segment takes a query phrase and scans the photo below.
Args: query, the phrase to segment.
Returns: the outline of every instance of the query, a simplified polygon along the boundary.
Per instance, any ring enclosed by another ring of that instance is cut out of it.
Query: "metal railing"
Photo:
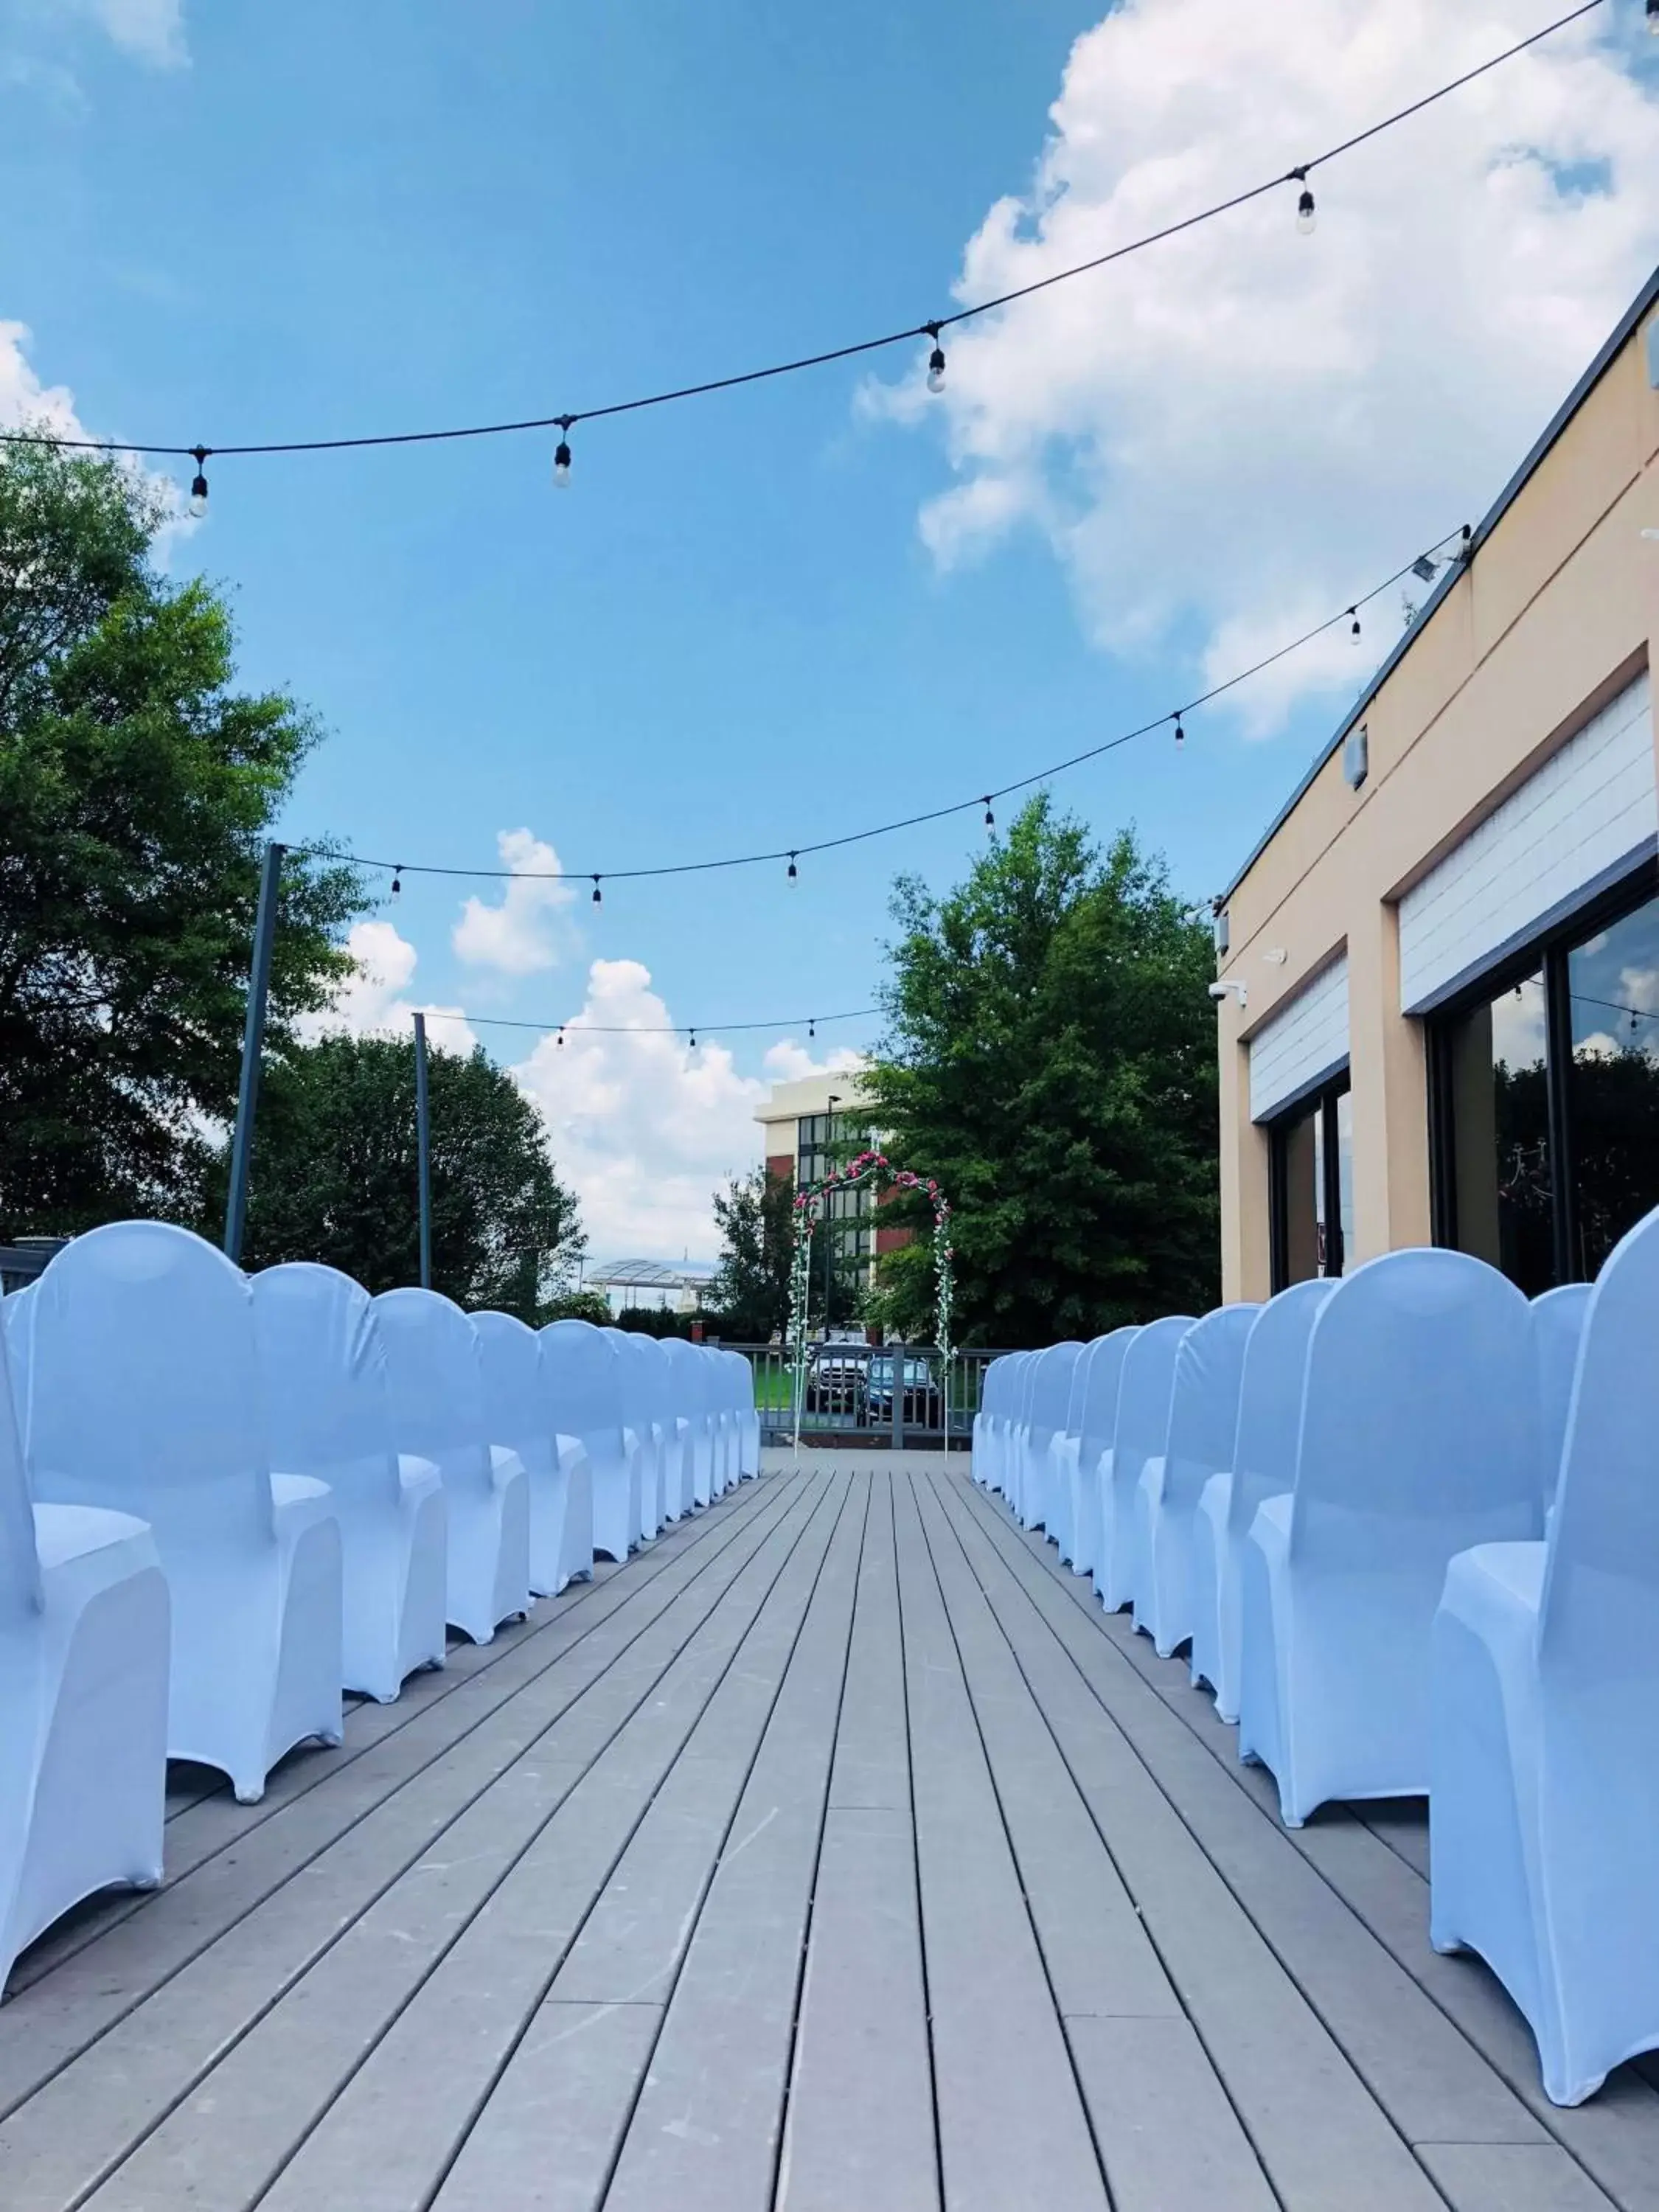
[[[957,1352],[947,1364],[936,1347],[912,1345],[830,1344],[812,1346],[799,1424],[802,1443],[884,1449],[969,1449],[987,1366],[1000,1352],[978,1347]],[[791,1443],[795,1435],[794,1371],[787,1346],[734,1344],[724,1346],[748,1358],[754,1371],[755,1401],[766,1443]]]

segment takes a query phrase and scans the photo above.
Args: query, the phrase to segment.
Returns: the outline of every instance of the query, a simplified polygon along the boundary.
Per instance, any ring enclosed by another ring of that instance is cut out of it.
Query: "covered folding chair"
[[[639,1334],[608,1329],[604,1332],[612,1341],[617,1352],[625,1443],[638,1462],[641,1507],[638,1535],[640,1541],[653,1541],[670,1518],[665,1423],[667,1386],[666,1365],[658,1340]]]
[[[1553,1501],[1566,1432],[1569,1401],[1592,1289],[1589,1283],[1562,1285],[1535,1297],[1531,1302],[1534,1372],[1540,1420],[1540,1462],[1547,1510]]]
[[[1431,1938],[1438,1951],[1470,1948],[1486,1959],[1528,2021],[1539,2047],[1545,2092],[1558,2106],[1582,2103],[1623,2059],[1659,2047],[1659,1902],[1652,1872],[1659,1831],[1659,1507],[1651,1361],[1659,1305],[1659,1212],[1632,1229],[1604,1263],[1588,1307],[1551,1533],[1546,1542],[1485,1543],[1452,1559],[1432,1632]]]
[[[1194,1322],[1191,1316],[1173,1316],[1141,1327],[1126,1350],[1120,1381],[1117,1414],[1109,1462],[1103,1464],[1100,1488],[1103,1535],[1093,1571],[1097,1590],[1107,1611],[1115,1611],[1133,1602],[1139,1484],[1146,1462],[1165,1451],[1176,1363],[1182,1339]]]
[[[19,1953],[71,1906],[105,1887],[155,1887],[161,1879],[168,1701],[169,1611],[166,1581],[149,1526],[126,1513],[84,1505],[32,1504],[14,1411],[4,1344],[0,1342],[0,1991]]]
[[[528,1481],[528,1587],[533,1596],[555,1595],[574,1580],[589,1578],[592,1570],[592,1474],[580,1438],[559,1431],[538,1334],[517,1317],[489,1310],[471,1316],[479,1348],[488,1434],[514,1453]]]
[[[546,1378],[559,1431],[580,1439],[591,1470],[593,1550],[623,1564],[640,1540],[642,1510],[641,1470],[637,1455],[629,1449],[624,1431],[621,1368],[611,1335],[590,1323],[573,1318],[548,1324],[540,1332]]]
[[[1071,1557],[1072,1541],[1070,1525],[1071,1489],[1063,1453],[1054,1451],[1055,1438],[1064,1436],[1073,1371],[1085,1346],[1069,1339],[1045,1348],[1036,1358],[1030,1396],[1025,1449],[1030,1483],[1028,1525],[1041,1526],[1065,1559]]]
[[[344,1686],[384,1702],[396,1699],[409,1673],[443,1663],[446,1652],[447,1515],[438,1469],[430,1461],[399,1453],[394,1444],[386,1353],[370,1296],[357,1282],[333,1267],[301,1261],[268,1268],[250,1279],[272,1458],[285,1473],[308,1476],[327,1484],[341,1531],[343,1595],[342,1677]]]
[[[743,1353],[724,1347],[719,1355],[726,1364],[728,1377],[728,1401],[737,1432],[737,1460],[739,1480],[753,1479],[760,1473],[761,1425],[754,1394],[754,1370],[751,1362]]]
[[[1077,1443],[1070,1455],[1073,1487],[1073,1570],[1080,1574],[1093,1574],[1101,1559],[1103,1542],[1103,1488],[1109,1480],[1123,1361],[1138,1330],[1127,1325],[1085,1346],[1074,1370],[1073,1406],[1068,1410],[1068,1425],[1075,1424]]]
[[[682,1339],[665,1339],[663,1346],[670,1363],[670,1403],[680,1439],[682,1458],[683,1511],[710,1503],[714,1492],[714,1441],[708,1411],[700,1350]]]
[[[1289,1286],[1257,1311],[1245,1346],[1235,1440],[1228,1466],[1210,1477],[1200,1494],[1192,1530],[1192,1680],[1210,1684],[1219,1715],[1231,1723],[1237,1720],[1240,1692],[1243,1553],[1257,1507],[1267,1497],[1288,1492],[1293,1485],[1309,1339],[1316,1316],[1335,1286],[1334,1279],[1316,1278]]]
[[[1133,1601],[1135,1626],[1151,1636],[1159,1656],[1168,1657],[1193,1635],[1195,1617],[1193,1580],[1194,1525],[1200,1495],[1207,1483],[1232,1462],[1245,1346],[1259,1307],[1237,1303],[1217,1310],[1194,1324],[1181,1340],[1175,1367],[1168,1437],[1164,1452],[1147,1461],[1140,1475],[1137,1502],[1137,1537]]]
[[[970,1452],[970,1470],[975,1481],[987,1489],[998,1487],[996,1476],[1000,1440],[999,1429],[1007,1389],[1013,1370],[1013,1355],[1001,1355],[988,1363],[981,1379],[980,1403],[974,1417]]]
[[[36,1498],[129,1513],[149,1522],[169,1588],[172,1626],[167,1752],[226,1771],[240,1802],[257,1802],[276,1761],[307,1738],[337,1745],[343,1734],[341,1534],[327,1486],[313,1477],[270,1469],[251,1288],[240,1273],[215,1247],[172,1224],[140,1221],[106,1225],[76,1238],[55,1257],[31,1294],[23,1443]]]
[[[1521,1292],[1486,1262],[1449,1250],[1416,1248],[1382,1255],[1336,1285],[1315,1322],[1310,1341],[1294,1488],[1259,1505],[1244,1552],[1240,1750],[1274,1772],[1285,1825],[1297,1826],[1326,1800],[1422,1795],[1429,1789],[1430,1631],[1449,1559],[1475,1544],[1535,1537],[1542,1520],[1529,1312]]]
[[[713,1459],[713,1494],[718,1498],[739,1480],[737,1427],[720,1352],[714,1346],[697,1346],[701,1364],[704,1404],[709,1419]]]
[[[1021,1354],[1011,1412],[1006,1468],[1005,1493],[1017,1517],[1027,1528],[1034,1526],[1036,1485],[1032,1478],[1030,1449],[1031,1407],[1040,1352],[1031,1350]]]
[[[471,1319],[453,1301],[430,1290],[410,1287],[380,1293],[373,1302],[386,1350],[395,1441],[399,1450],[431,1461],[440,1470],[447,1513],[447,1614],[449,1623],[478,1644],[490,1643],[500,1625],[529,1610],[530,1498],[526,1470],[507,1440],[492,1436],[484,1394],[481,1345]]]

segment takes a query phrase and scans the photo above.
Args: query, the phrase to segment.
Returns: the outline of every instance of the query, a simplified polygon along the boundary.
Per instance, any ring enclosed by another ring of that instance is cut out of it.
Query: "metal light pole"
[[[282,866],[287,849],[283,844],[270,841],[265,844],[250,969],[237,1112],[233,1137],[224,1242],[226,1255],[240,1265],[244,1234],[252,1146],[260,1079],[268,989],[280,895]]]
[[[415,1054],[416,1131],[417,1136],[420,1287],[431,1288],[431,1206],[428,1093],[426,1025],[424,1013],[417,1010],[413,1014]]]
[[[824,1192],[823,1217],[825,1235],[824,1304],[824,1340],[827,1345],[830,1339],[833,1265],[833,1245],[832,1210],[834,1190]],[[833,1166],[834,1127],[834,1107],[841,1101],[842,1094],[827,1094],[825,1151]]]

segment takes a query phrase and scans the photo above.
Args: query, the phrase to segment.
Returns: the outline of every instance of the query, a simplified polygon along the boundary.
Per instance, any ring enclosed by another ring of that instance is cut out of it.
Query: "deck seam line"
[[[1109,2212],[1119,2212],[1118,2203],[1070,2037],[1066,2033],[1052,1973],[1031,1903],[1024,1872],[1008,1820],[1001,1788],[991,1754],[953,1617],[916,1489],[916,1476],[911,1475],[911,1488],[922,1543],[957,1660],[957,1668],[1012,1866],[1018,1884],[1021,1901],[1073,2080],[1079,2106],[1097,2162]],[[940,1503],[930,1473],[923,1475],[937,1509]],[[1036,1706],[1036,1696],[1022,1674],[1028,1697]]]
[[[1500,2060],[1486,2051],[1454,2013],[1449,2010],[1434,1990],[1421,1979],[1411,1963],[1379,1933],[1307,1850],[1299,1833],[1284,1827],[1252,1795],[1218,1753],[1164,1695],[1158,1681],[1138,1663],[1140,1656],[1127,1639],[1121,1641],[1111,1634],[1108,1620],[1123,1619],[1122,1612],[1109,1617],[1098,1607],[1091,1610],[1073,1595],[1073,1601],[1087,1619],[1091,1619],[1106,1646],[1115,1653],[1134,1679],[1139,1681],[1212,1760],[1252,1810],[1266,1823],[1271,1833],[1283,1838],[1296,1851],[1299,1858],[1376,1945],[1406,1976],[1413,1986],[1466,2045],[1475,2058],[1499,2080],[1579,2172],[1586,2183],[1613,2206],[1619,2202],[1557,2130],[1550,2117],[1556,2109],[1540,2096],[1535,2083],[1530,2086],[1509,2070]],[[1042,1567],[1049,1581],[1065,1590],[1066,1585],[1055,1567],[1029,1541],[1030,1533],[1018,1527],[1010,1515],[1003,1517],[1021,1548]],[[1392,1852],[1414,1880],[1426,1888],[1428,1881],[1401,1853]],[[1350,1819],[1375,1838],[1376,1832],[1346,1804],[1342,1808]],[[1279,1954],[1265,1933],[1258,1929],[1277,1959]],[[1309,2003],[1323,2022],[1323,2015],[1310,1997]],[[1349,2059],[1356,2073],[1365,2078],[1355,2061]],[[1281,1959],[1285,1972],[1297,1980],[1289,1966]],[[1383,1837],[1375,1838],[1392,1851]],[[1218,1874],[1224,1882],[1228,1878],[1217,1868]],[[1403,2129],[1396,2129],[1407,2141]],[[1248,1911],[1240,1899],[1241,1909]]]
[[[929,2089],[937,2199],[941,2209],[947,2205],[945,2176],[932,1985],[928,1959],[928,1938],[921,1873],[920,1829],[917,1817],[910,1680],[910,1645],[906,1634],[903,1577],[897,1537],[897,1485],[890,1468],[889,1489],[900,1668],[903,1707],[909,1826],[921,1988],[927,2038]]]
[[[148,2121],[144,2127],[130,2139],[118,2154],[107,2160],[99,2170],[95,2176],[65,2202],[61,2212],[76,2212],[97,2190],[101,2189],[179,2108],[254,2030],[258,2028],[283,2000],[296,1988],[313,1970],[319,1965],[351,1931],[368,1911],[376,1904],[428,1854],[442,1837],[493,1788],[496,1786],[524,1759],[536,1755],[538,1746],[546,1734],[592,1689],[604,1680],[616,1662],[654,1623],[647,1623],[616,1653],[603,1672],[594,1678],[594,1681],[582,1686],[564,1707],[549,1720],[547,1727],[532,1743],[526,1746],[502,1768],[499,1773],[480,1787],[443,1825],[425,1839],[417,1853],[394,1871],[384,1883],[380,1885],[367,1900],[360,1911],[353,1915],[349,1920],[337,1929],[301,1967],[286,1976],[278,1986],[217,2050],[207,2065],[194,2070],[185,2086],[163,2105]],[[177,1975],[213,1948],[214,1944],[234,1931],[252,1912],[277,1895],[293,1876],[289,1875],[264,1898],[258,1900],[225,1928],[220,1930],[188,1959],[182,1961],[180,1965],[114,2019],[110,2021],[59,2067],[54,2069],[52,2074],[33,2087],[26,2096],[16,2102],[9,2111],[21,2110],[34,2097],[89,2051],[96,2048],[98,2043],[115,2028],[138,2012],[149,1998],[160,1993]],[[572,1781],[569,1787],[550,1810],[546,1818],[550,1820],[570,1793],[585,1777],[593,1763],[607,1751],[615,1735],[638,1709],[637,1705],[624,1717],[618,1728],[594,1753],[594,1757]],[[665,1660],[659,1672],[641,1694],[641,1704],[650,1695],[662,1678],[678,1662],[687,1645],[704,1622],[699,1620],[693,1625],[684,1638]],[[775,1534],[793,1509],[793,1504],[786,1507],[772,1527],[763,1532],[750,1555],[750,1559],[756,1556],[771,1535]],[[723,1547],[707,1561],[686,1586],[687,1591],[706,1570],[730,1547],[729,1544]],[[672,1607],[686,1592],[683,1590],[678,1593],[661,1613],[655,1617],[658,1621],[665,1619]],[[444,1951],[434,1962],[434,1968],[459,1937],[464,1928],[452,1940],[452,1945],[447,1945]],[[387,1797],[379,1802],[381,1806],[386,1803],[398,1794],[398,1790],[388,1792]],[[742,1524],[752,1532],[757,1515]],[[272,2182],[269,2181],[260,2189],[262,2197],[267,2191]],[[527,1850],[536,1839],[533,1835],[525,1847]],[[703,1616],[704,1621],[712,1617],[712,1612]],[[510,1864],[501,1878],[513,1870]],[[731,1541],[739,1540],[739,1535],[734,1535]],[[513,1864],[516,1864],[520,1853],[515,1856]],[[9,2113],[0,2115],[0,2118],[9,2117]],[[401,1782],[397,1787],[399,1790],[404,1785]],[[490,1716],[481,1716],[481,1721]],[[465,1924],[471,1925],[471,1917]],[[544,1820],[540,1826],[547,1825]],[[744,1570],[739,1566],[739,1574]],[[342,1833],[349,1833],[349,1829]],[[359,1824],[353,1822],[353,1827]],[[540,1833],[539,1826],[536,1832]]]

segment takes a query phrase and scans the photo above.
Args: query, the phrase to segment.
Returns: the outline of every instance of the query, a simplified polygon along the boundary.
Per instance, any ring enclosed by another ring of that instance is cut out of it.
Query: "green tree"
[[[709,1290],[708,1304],[723,1333],[742,1341],[765,1342],[786,1327],[788,1315],[793,1188],[789,1177],[775,1176],[763,1166],[714,1194],[713,1205],[722,1242],[719,1267]]]
[[[194,1217],[210,1149],[202,1130],[233,1112],[261,848],[318,728],[286,696],[233,690],[233,633],[224,601],[204,582],[167,580],[150,558],[163,508],[144,481],[106,458],[75,457],[51,446],[0,447],[0,1232],[74,1231],[126,1212]],[[282,1049],[295,1013],[321,1006],[347,963],[337,937],[363,901],[356,872],[292,857],[286,870],[270,993],[270,1042]]]
[[[267,1069],[252,1169],[246,1264],[251,1268],[295,1259],[318,1259],[343,1269],[374,1292],[419,1280],[418,1184],[413,1041],[336,1036],[295,1050]],[[564,1293],[582,1241],[574,1199],[557,1177],[539,1114],[509,1076],[478,1048],[469,1058],[434,1049],[429,1056],[433,1285],[469,1309],[495,1308],[538,1323]]]
[[[937,899],[915,878],[899,879],[891,908],[900,930],[883,1000],[889,1035],[864,1083],[896,1162],[939,1179],[952,1206],[959,1340],[1015,1347],[1091,1335],[1169,1311],[1202,1312],[1218,1297],[1218,1114],[1214,1014],[1206,992],[1214,965],[1208,931],[1185,915],[1162,866],[1125,830],[1102,853],[1043,796],[1031,801],[953,892]],[[896,1199],[883,1218],[914,1226],[915,1241],[882,1261],[873,1316],[918,1339],[933,1332],[931,1215],[913,1193]]]

